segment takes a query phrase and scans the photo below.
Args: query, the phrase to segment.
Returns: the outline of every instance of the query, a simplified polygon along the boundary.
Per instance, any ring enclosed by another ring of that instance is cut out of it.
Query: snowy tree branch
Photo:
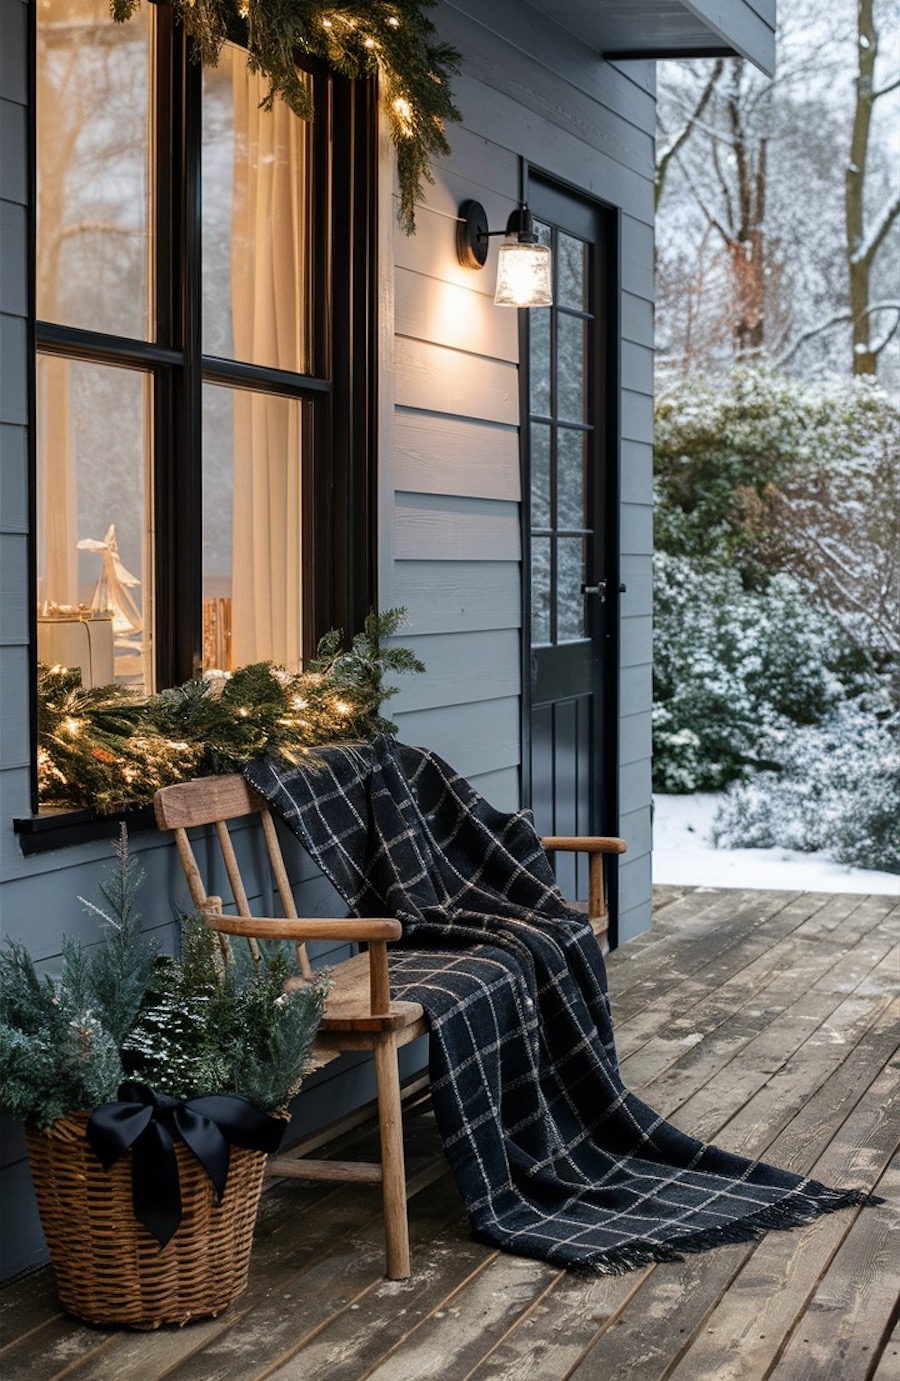
[[[830,329],[853,320],[853,313],[848,309],[831,315],[801,333],[792,343],[790,348],[772,362],[777,370],[788,363],[805,343]],[[863,315],[868,316],[884,311],[893,311],[898,314],[897,322],[880,345],[872,347],[873,353],[877,353],[889,342],[900,323],[900,300],[886,300],[868,305]]]
[[[882,208],[865,240],[853,251],[850,263],[870,265],[888,232],[900,213],[900,196],[893,196]]]
[[[723,70],[723,59],[718,59],[700,96],[682,129],[668,148],[662,154],[656,167],[656,188],[655,197],[657,208],[663,193],[666,176],[670,163],[690,136],[710,99]]]

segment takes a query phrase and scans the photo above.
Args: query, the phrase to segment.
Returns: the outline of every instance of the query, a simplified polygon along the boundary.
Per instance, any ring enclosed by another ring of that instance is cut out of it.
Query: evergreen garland
[[[309,91],[298,75],[295,58],[303,53],[318,57],[349,78],[379,76],[382,85],[385,111],[397,156],[401,198],[399,217],[407,234],[415,230],[415,205],[423,178],[431,183],[430,157],[449,152],[444,124],[460,119],[448,81],[459,65],[460,55],[451,45],[435,41],[435,27],[425,12],[436,0],[316,0],[172,0],[173,11],[194,41],[201,61],[214,66],[236,19],[246,24],[249,69],[261,72],[270,82],[265,109],[279,96],[303,120],[313,116]],[[110,11],[116,22],[129,19],[140,0],[110,0]]]
[[[384,645],[403,622],[404,610],[369,615],[362,631],[345,650],[341,631],[332,631],[322,639],[310,668],[293,674],[266,662],[253,664],[231,673],[198,678],[144,700],[117,686],[83,689],[78,670],[38,667],[38,773],[42,806],[90,807],[102,814],[149,803],[160,787],[195,776],[240,771],[248,762],[272,752],[292,762],[327,742],[365,740],[378,733],[395,733],[396,726],[380,714],[380,705],[398,689],[384,685],[384,674],[423,670],[422,664],[408,648]]]

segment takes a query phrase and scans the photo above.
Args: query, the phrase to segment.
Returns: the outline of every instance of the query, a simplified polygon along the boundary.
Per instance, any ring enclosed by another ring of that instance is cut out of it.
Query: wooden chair
[[[407,1279],[410,1269],[398,1054],[399,1048],[428,1033],[428,1022],[420,1004],[390,1000],[387,944],[401,936],[401,926],[394,918],[299,918],[274,821],[265,800],[239,774],[199,779],[166,787],[154,796],[158,828],[172,831],[193,902],[227,950],[229,936],[244,937],[253,949],[257,939],[274,938],[295,940],[302,972],[308,977],[312,971],[306,949],[308,941],[325,940],[364,944],[367,949],[333,966],[333,984],[313,1053],[318,1068],[347,1051],[371,1051],[374,1058],[381,1157],[380,1163],[344,1162],[282,1156],[269,1158],[269,1174],[308,1179],[370,1181],[382,1185],[386,1248],[386,1273],[390,1279]],[[228,824],[258,817],[283,917],[253,917]],[[621,839],[553,837],[544,842],[549,851],[585,851],[589,857],[589,898],[584,908],[601,943],[607,928],[607,911],[603,877],[603,856],[626,851]],[[188,830],[211,825],[223,860],[237,914],[225,914],[221,897],[209,896]]]

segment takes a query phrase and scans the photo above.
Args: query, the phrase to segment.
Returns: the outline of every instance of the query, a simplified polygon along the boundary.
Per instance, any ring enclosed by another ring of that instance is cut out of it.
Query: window
[[[80,668],[85,685],[118,682],[148,693],[206,670],[266,659],[296,668],[329,625],[356,626],[372,599],[370,484],[373,117],[371,88],[304,65],[318,115],[313,123],[300,122],[280,101],[263,110],[265,86],[237,40],[226,46],[217,69],[202,69],[190,59],[167,4],[145,5],[124,25],[109,20],[107,0],[45,0],[37,9],[36,75],[37,143],[35,469],[38,658]]]

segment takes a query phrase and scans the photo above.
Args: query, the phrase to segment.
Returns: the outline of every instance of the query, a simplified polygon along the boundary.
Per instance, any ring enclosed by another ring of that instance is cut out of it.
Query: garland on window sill
[[[212,673],[144,700],[119,685],[83,689],[80,670],[38,665],[38,781],[41,806],[94,809],[102,814],[149,803],[159,787],[196,776],[239,771],[248,762],[271,752],[295,761],[318,745],[336,741],[362,741],[378,733],[393,733],[397,727],[379,714],[380,706],[397,688],[383,685],[383,674],[425,670],[410,649],[382,645],[402,624],[405,610],[395,609],[367,618],[364,629],[344,651],[341,632],[332,631],[321,642],[309,669],[292,674],[267,662],[249,665],[232,673]]]
[[[279,95],[301,119],[313,116],[310,94],[296,72],[295,54],[318,56],[345,77],[380,77],[391,137],[397,151],[400,192],[399,220],[408,234],[415,231],[415,208],[423,179],[433,183],[429,162],[434,154],[449,153],[444,123],[460,119],[448,80],[458,68],[461,56],[451,45],[435,41],[436,29],[424,12],[435,0],[241,0],[172,0],[174,13],[194,41],[201,61],[214,67],[235,17],[245,22],[250,69],[261,72],[270,82],[265,108]],[[140,0],[109,0],[112,17],[121,23],[132,16]]]

